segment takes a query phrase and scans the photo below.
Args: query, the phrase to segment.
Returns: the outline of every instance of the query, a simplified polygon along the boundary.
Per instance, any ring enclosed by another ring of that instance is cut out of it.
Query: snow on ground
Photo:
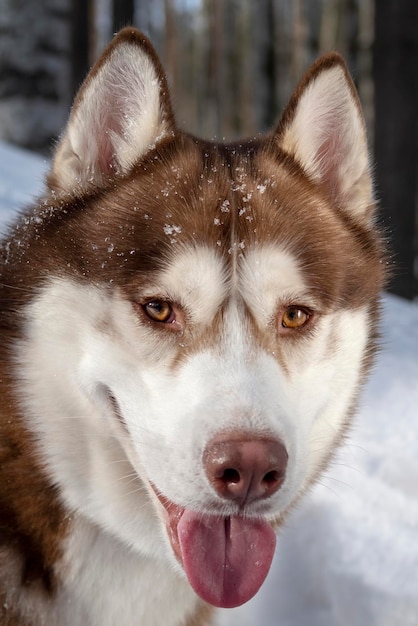
[[[39,156],[16,147],[0,142],[0,232],[2,232],[4,223],[9,220],[17,209],[23,207],[29,203],[41,193],[43,188],[43,182],[47,166],[46,160]]]
[[[382,326],[382,348],[363,396],[350,438],[321,482],[294,512],[279,535],[277,553],[268,579],[256,598],[240,609],[221,612],[219,626],[374,626],[418,626],[418,305],[392,296],[385,296]],[[46,164],[43,159],[0,143],[0,227],[18,207],[29,201],[41,191]]]

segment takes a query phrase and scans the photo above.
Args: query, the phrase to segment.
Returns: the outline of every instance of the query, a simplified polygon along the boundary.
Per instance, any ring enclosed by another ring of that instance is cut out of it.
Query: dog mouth
[[[177,505],[161,494],[149,480],[148,482],[162,507],[166,530],[174,555],[184,570],[192,589],[207,603],[220,608],[234,608],[247,602],[257,593],[267,576],[273,559],[277,537],[272,527],[265,519],[246,516],[238,513],[230,516],[212,515],[199,512]],[[113,394],[108,390],[107,395],[120,424],[126,428],[119,406]]]
[[[233,608],[241,605],[250,600],[257,592],[263,583],[269,571],[275,550],[276,536],[270,524],[266,520],[236,515],[225,517],[202,514],[177,505],[163,496],[153,487],[155,493],[164,510],[166,529],[174,554],[183,568],[191,586],[202,599],[211,605],[224,608]]]

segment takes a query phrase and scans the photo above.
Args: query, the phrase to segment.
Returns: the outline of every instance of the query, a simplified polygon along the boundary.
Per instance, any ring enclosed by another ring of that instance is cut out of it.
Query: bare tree
[[[0,139],[12,142],[18,145],[48,153],[51,147],[52,139],[56,137],[66,118],[71,97],[70,80],[70,4],[69,0],[57,0],[53,3],[46,0],[31,1],[25,0],[0,0]]]
[[[275,44],[275,21],[274,0],[260,0],[260,2],[252,3],[252,47],[251,51],[254,69],[251,78],[257,88],[253,90],[254,96],[254,106],[257,131],[263,131],[270,127],[275,120],[277,115],[276,86],[277,82]]]
[[[207,80],[206,85],[207,114],[206,116],[205,125],[211,135],[220,137],[221,131],[222,85],[223,72],[222,69],[222,63],[224,52],[223,19],[223,5],[222,0],[205,0],[205,12],[207,23],[208,41],[206,63]]]
[[[134,16],[135,2],[134,0],[113,0],[112,6],[113,28],[113,32],[117,32],[119,30],[123,27],[129,25],[133,23]]]
[[[378,196],[381,201],[385,223],[389,231],[396,269],[392,289],[395,293],[411,299],[417,292],[417,285],[414,273],[416,218],[418,157],[417,139],[418,135],[418,3],[414,0],[380,0],[376,5],[374,70],[375,86],[375,150],[377,165]]]
[[[172,0],[164,0],[164,15],[165,19],[164,42],[164,50],[165,68],[167,72],[170,84],[175,86],[177,85],[177,39],[176,16],[175,8],[174,8]]]

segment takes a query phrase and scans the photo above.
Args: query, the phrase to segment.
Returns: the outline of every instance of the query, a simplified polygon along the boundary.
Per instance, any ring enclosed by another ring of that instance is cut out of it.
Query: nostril
[[[222,475],[218,478],[225,483],[227,483],[238,484],[241,480],[241,476],[237,469],[227,468],[223,470]]]
[[[280,483],[283,477],[282,477],[278,471],[268,471],[263,478],[263,482],[266,486],[270,487],[274,487],[276,484]]]

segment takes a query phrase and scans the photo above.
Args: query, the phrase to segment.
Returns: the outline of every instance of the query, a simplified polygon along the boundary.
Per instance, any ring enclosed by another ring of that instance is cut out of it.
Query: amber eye
[[[175,318],[173,308],[169,302],[161,300],[151,300],[143,305],[143,309],[146,315],[152,320],[158,322],[164,323],[168,323],[173,322]]]
[[[283,312],[281,323],[282,327],[290,329],[299,329],[306,325],[310,317],[310,313],[306,309],[296,306],[290,306]]]

